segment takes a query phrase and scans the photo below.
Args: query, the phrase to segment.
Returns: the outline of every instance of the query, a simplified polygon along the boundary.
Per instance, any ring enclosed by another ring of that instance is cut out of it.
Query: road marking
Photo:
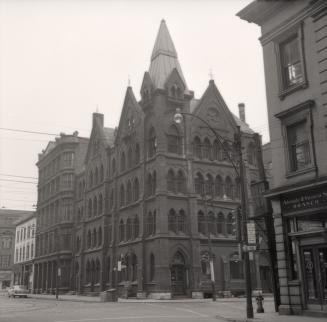
[[[187,315],[162,315],[151,315],[147,316],[134,316],[116,317],[112,317],[94,318],[84,319],[64,320],[58,320],[53,322],[74,322],[93,321],[114,320],[118,320],[143,319],[149,319],[166,318],[170,319],[183,318],[191,318],[191,316]]]
[[[197,315],[201,317],[205,317],[208,318],[209,316],[192,310],[184,308],[174,306],[173,309],[179,310],[182,311],[191,313]],[[152,306],[156,306],[165,307],[163,308],[167,309],[167,306],[162,305],[158,304],[154,304],[150,303],[148,304]]]

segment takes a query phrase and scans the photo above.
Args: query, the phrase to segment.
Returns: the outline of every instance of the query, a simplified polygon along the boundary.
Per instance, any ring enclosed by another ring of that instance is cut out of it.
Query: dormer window
[[[174,98],[181,98],[182,94],[182,90],[181,87],[176,84],[175,83],[172,87],[171,85],[170,92],[170,96]]]

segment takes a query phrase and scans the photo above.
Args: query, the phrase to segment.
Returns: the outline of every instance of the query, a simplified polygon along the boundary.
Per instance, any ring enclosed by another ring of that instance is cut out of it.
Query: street
[[[245,299],[232,298],[230,299],[218,299],[216,303],[209,300],[195,300],[187,299],[179,301],[139,301],[127,300],[116,303],[101,303],[97,301],[82,301],[67,300],[55,301],[52,296],[44,296],[44,298],[36,298],[30,297],[26,299],[10,299],[5,296],[0,296],[0,321],[3,322],[75,322],[108,321],[129,321],[133,322],[150,321],[170,322],[175,321],[216,321],[245,321]],[[280,316],[273,312],[273,306],[272,299],[267,299],[264,314],[255,314],[255,321],[274,321],[307,322],[312,321],[321,322],[325,319],[307,317],[285,316]]]

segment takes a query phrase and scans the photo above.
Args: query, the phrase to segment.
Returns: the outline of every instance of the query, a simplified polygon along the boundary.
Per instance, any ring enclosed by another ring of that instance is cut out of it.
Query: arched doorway
[[[171,263],[171,285],[172,295],[175,296],[184,295],[186,294],[187,284],[187,277],[185,261],[184,257],[182,253],[178,251],[179,252],[176,252]]]

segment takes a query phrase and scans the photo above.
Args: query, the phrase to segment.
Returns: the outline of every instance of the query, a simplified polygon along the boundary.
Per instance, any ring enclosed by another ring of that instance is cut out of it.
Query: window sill
[[[301,83],[291,86],[280,91],[279,96],[280,100],[284,100],[285,97],[299,90],[304,89],[308,87],[308,80],[307,82],[306,80]]]
[[[313,166],[300,170],[289,172],[287,172],[285,176],[286,178],[290,178],[304,174],[311,172],[312,172],[316,171],[316,167],[314,166]]]

